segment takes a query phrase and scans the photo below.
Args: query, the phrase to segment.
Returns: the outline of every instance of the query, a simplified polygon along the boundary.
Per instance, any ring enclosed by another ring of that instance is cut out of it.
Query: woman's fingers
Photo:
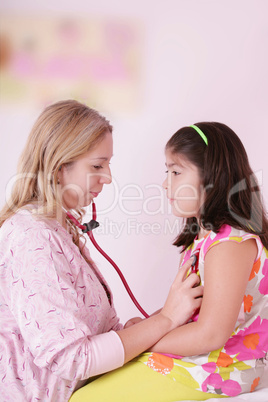
[[[167,299],[161,313],[165,315],[174,323],[174,327],[181,325],[188,322],[194,311],[201,307],[203,292],[203,286],[199,286],[200,284],[200,278],[197,274],[193,273],[189,275],[189,271],[194,260],[191,257],[179,270],[173,283],[171,286]]]
[[[200,283],[200,276],[196,275],[198,274],[192,273],[184,280],[187,281],[189,284],[189,286],[194,287],[198,286]]]
[[[132,326],[133,325],[134,325],[143,320],[141,317],[132,317],[134,318],[130,319],[125,323],[124,328],[128,328]]]
[[[187,276],[188,273],[194,260],[192,257],[179,269],[179,270],[177,275],[174,281],[174,284],[180,283],[184,281],[187,281],[187,283],[190,287],[197,286],[200,284],[200,278],[197,274],[193,273]]]
[[[204,287],[201,284],[200,286],[194,287],[193,290],[192,294],[194,298],[202,298],[203,294]]]
[[[181,266],[175,279],[176,280],[177,279],[181,281],[185,280],[188,272],[191,267],[192,264],[194,260],[192,256],[182,267]]]

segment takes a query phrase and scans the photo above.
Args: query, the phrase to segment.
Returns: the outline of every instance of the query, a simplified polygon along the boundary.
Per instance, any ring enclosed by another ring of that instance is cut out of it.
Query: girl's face
[[[86,153],[77,160],[69,165],[63,165],[58,175],[59,183],[61,187],[63,206],[67,209],[79,208],[88,206],[91,202],[102,190],[104,184],[108,184],[112,181],[110,168],[109,164],[113,154],[113,142],[112,135],[108,130],[107,132],[102,140],[93,150]]]
[[[194,217],[198,218],[200,208],[204,200],[203,197],[204,193],[202,189],[202,185],[199,173],[198,168],[182,155],[173,153],[169,150],[165,152],[166,157],[167,177],[163,183],[163,187],[167,190],[167,197],[169,200],[172,207],[172,211],[175,216],[186,218]]]

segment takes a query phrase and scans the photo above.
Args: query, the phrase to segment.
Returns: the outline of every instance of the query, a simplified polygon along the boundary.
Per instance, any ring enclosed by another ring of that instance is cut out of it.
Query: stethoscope
[[[126,280],[121,271],[117,265],[101,248],[96,241],[92,232],[93,229],[97,228],[100,224],[95,220],[97,219],[96,206],[94,201],[92,201],[92,218],[93,218],[90,222],[81,224],[69,211],[65,211],[68,217],[75,225],[81,229],[83,233],[87,233],[92,243],[95,247],[109,262],[115,269],[119,276],[122,282],[132,301],[137,308],[142,314],[146,318],[150,317],[143,309],[138,302],[132,292]]]
[[[100,224],[95,220],[97,219],[96,206],[94,201],[92,201],[92,219],[90,222],[81,224],[69,211],[66,211],[66,214],[71,221],[79,228],[81,229],[83,233],[87,233],[92,243],[95,247],[108,261],[115,269],[132,301],[137,308],[145,318],[148,318],[149,316],[143,309],[138,302],[132,292],[126,280],[121,271],[117,265],[101,248],[96,241],[92,232],[93,229],[97,228]],[[197,264],[198,266],[198,254],[193,254],[194,259],[191,268],[191,273],[197,273],[198,271]]]

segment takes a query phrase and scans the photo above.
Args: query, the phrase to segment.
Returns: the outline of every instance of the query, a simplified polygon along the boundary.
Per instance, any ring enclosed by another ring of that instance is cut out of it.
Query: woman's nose
[[[112,177],[111,170],[109,167],[106,171],[106,172],[101,173],[100,178],[99,180],[101,184],[110,184],[112,181]]]

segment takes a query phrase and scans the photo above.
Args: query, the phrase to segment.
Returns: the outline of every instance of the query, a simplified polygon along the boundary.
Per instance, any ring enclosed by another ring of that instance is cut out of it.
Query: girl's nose
[[[167,187],[167,182],[168,184],[167,176],[166,178],[162,184],[162,186],[166,191]]]

